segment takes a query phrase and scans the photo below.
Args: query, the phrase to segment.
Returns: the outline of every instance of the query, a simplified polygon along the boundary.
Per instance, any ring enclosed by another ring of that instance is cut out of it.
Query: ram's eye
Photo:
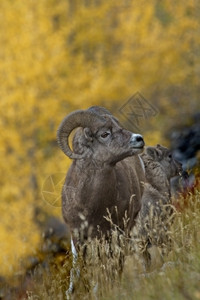
[[[169,154],[168,156],[171,160],[172,158],[172,154]]]
[[[107,138],[105,137],[109,136],[110,133],[106,132],[105,132],[102,134],[101,135],[102,138]]]

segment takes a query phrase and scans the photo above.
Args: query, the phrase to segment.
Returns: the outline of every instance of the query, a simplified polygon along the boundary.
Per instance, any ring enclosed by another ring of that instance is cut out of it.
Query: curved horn
[[[112,116],[111,112],[106,109],[106,108],[98,106],[93,106],[89,108],[88,107],[88,111],[90,111],[100,115],[107,115],[105,114]]]
[[[105,108],[100,106],[93,106],[89,108],[88,107],[88,111],[94,112],[95,113],[101,116],[106,115],[107,115],[111,116],[114,121],[115,119],[115,123],[116,122],[122,127],[123,127],[120,123],[118,119],[117,118],[113,116],[111,112]]]
[[[60,147],[65,154],[72,159],[79,159],[83,158],[86,154],[77,154],[72,151],[69,146],[69,142],[68,139],[70,134],[73,130],[74,129],[78,127],[90,127],[93,123],[93,122],[98,120],[101,122],[105,123],[105,119],[97,114],[93,112],[81,110],[76,110],[78,111],[73,112],[65,117],[61,123],[57,131],[57,140]]]

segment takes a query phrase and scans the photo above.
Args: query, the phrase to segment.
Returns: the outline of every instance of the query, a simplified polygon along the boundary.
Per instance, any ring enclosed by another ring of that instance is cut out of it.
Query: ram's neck
[[[105,174],[109,174],[114,170],[113,166],[109,165],[110,164],[103,163],[99,161],[94,160],[87,158],[89,159],[83,159],[74,161],[73,164],[76,169],[77,172],[82,175],[84,174],[91,175],[98,175],[102,173]]]
[[[114,167],[104,165],[96,165],[93,161],[89,161],[85,160],[86,161],[74,161],[71,167],[71,172],[67,175],[67,183],[71,185],[79,190],[81,194],[81,198],[83,202],[88,202],[88,198],[93,199],[92,201],[95,202],[100,201],[99,197],[109,199],[108,195],[110,195],[111,202],[115,196],[116,182],[116,178],[115,171]]]

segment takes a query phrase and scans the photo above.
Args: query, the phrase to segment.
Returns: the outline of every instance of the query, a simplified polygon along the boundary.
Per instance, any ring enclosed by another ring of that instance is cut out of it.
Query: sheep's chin
[[[132,154],[139,154],[143,152],[144,148],[145,147],[134,147],[136,148],[132,148]]]

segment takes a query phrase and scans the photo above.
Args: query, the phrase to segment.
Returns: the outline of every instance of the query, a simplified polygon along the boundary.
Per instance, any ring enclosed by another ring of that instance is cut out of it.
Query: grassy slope
[[[175,205],[177,209],[176,217],[171,229],[172,249],[168,254],[163,257],[160,254],[160,248],[152,248],[150,252],[154,255],[152,268],[149,272],[145,272],[139,255],[137,255],[131,251],[135,242],[133,238],[129,243],[126,238],[122,235],[120,239],[120,243],[121,247],[117,246],[116,237],[114,234],[112,246],[113,248],[113,256],[108,258],[109,248],[107,244],[95,242],[87,247],[89,252],[87,266],[83,266],[81,261],[79,262],[81,267],[81,275],[75,284],[75,292],[72,299],[100,299],[105,300],[128,299],[170,299],[187,299],[191,300],[200,299],[200,181],[193,191],[185,196],[182,196],[177,199]],[[69,251],[61,253],[50,251],[44,259],[44,254],[38,253],[39,262],[36,267],[32,267],[25,275],[18,275],[12,278],[6,288],[5,283],[0,281],[0,285],[3,284],[4,288],[0,290],[0,295],[5,299],[25,299],[34,300],[43,299],[47,300],[56,299],[66,299],[65,294],[69,284],[69,279],[70,269],[72,265],[72,258]],[[121,274],[119,271],[119,260],[120,252],[125,253],[126,257],[124,270]],[[63,249],[69,250],[68,241]],[[97,249],[97,245],[101,258],[98,258]],[[45,248],[44,243],[41,247]],[[47,240],[47,244],[51,241]]]
[[[81,269],[81,277],[76,284],[76,291],[74,295],[74,299],[121,299],[200,299],[200,184],[195,189],[194,193],[189,193],[185,198],[181,197],[178,199],[179,205],[179,210],[176,215],[176,219],[171,230],[171,234],[173,241],[173,246],[171,252],[163,258],[164,260],[162,264],[160,262],[161,258],[158,251],[151,270],[148,274],[142,270],[141,265],[137,258],[134,254],[129,254],[126,258],[125,268],[120,277],[117,265],[118,250],[115,246],[115,257],[107,259],[105,255],[106,249],[106,245],[102,246],[101,251],[103,259],[99,261],[96,254],[95,246],[90,248],[92,258],[87,267]],[[38,299],[64,299],[69,277],[69,270],[71,263],[69,257],[65,260],[65,264],[59,267],[52,267],[50,272],[43,270],[39,277],[37,271],[33,277],[34,283],[32,287],[32,291],[29,295],[29,300]],[[94,294],[94,289],[98,281],[98,289]],[[128,246],[123,244],[123,250]]]

